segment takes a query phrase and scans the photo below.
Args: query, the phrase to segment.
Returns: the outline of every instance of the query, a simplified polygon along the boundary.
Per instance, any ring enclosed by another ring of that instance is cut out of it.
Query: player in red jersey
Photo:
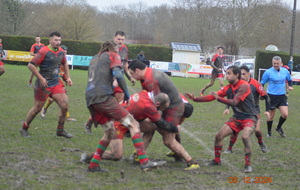
[[[250,138],[255,128],[257,120],[258,111],[257,111],[253,96],[250,86],[247,81],[241,80],[241,72],[239,68],[235,66],[232,66],[227,69],[226,74],[226,78],[229,84],[217,92],[211,92],[211,95],[206,96],[202,97],[194,97],[194,95],[189,93],[185,94],[188,98],[196,102],[206,102],[216,100],[232,107],[234,114],[223,126],[218,132],[215,137],[215,147],[214,145],[215,158],[209,163],[206,165],[221,165],[221,153],[223,145],[222,141],[226,137],[233,134],[233,133],[237,133],[243,130],[242,137],[244,145],[245,161],[244,173],[252,172],[252,168],[250,164],[251,152],[251,143]],[[227,96],[227,99],[223,98],[223,97]]]
[[[115,129],[113,125],[113,121],[118,121],[130,130],[133,144],[137,152],[137,154],[140,160],[140,166],[143,171],[147,171],[165,164],[165,162],[151,162],[146,154],[143,141],[142,141],[139,128],[139,124],[127,110],[123,106],[119,104],[113,96],[113,89],[112,85],[115,78],[124,93],[124,100],[127,101],[130,96],[122,72],[122,65],[120,57],[117,53],[115,47],[117,45],[107,41],[108,42],[103,43],[99,54],[95,55],[91,61],[89,67],[88,78],[88,82],[86,90],[86,103],[95,125],[101,124],[104,130],[104,134],[98,145],[92,160],[88,168],[88,172],[108,172],[100,167],[99,164],[106,149],[113,137],[115,132]]]
[[[224,50],[223,47],[218,47],[217,50],[217,52],[212,59],[212,61],[211,65],[213,68],[211,78],[211,82],[205,86],[205,87],[201,89],[200,95],[203,96],[205,90],[214,85],[215,79],[217,78],[219,79],[220,87],[221,89],[223,86],[223,76],[224,78],[223,71],[223,63],[225,59],[225,56],[223,54]]]
[[[248,67],[246,66],[242,66],[240,67],[241,73],[241,78],[249,83],[251,88],[252,94],[253,94],[256,106],[258,112],[260,112],[259,101],[260,97],[265,100],[266,110],[264,113],[267,117],[268,121],[270,118],[270,112],[269,114],[270,106],[270,100],[266,92],[263,87],[258,81],[251,77],[250,71]],[[255,135],[258,139],[258,143],[263,153],[267,153],[267,148],[265,144],[262,139],[263,135],[262,136],[262,132],[260,129],[260,115],[256,116],[258,117],[257,124],[255,130]],[[235,133],[230,136],[230,140],[229,147],[223,152],[226,153],[232,153],[232,148],[237,140],[238,134],[239,133]],[[228,114],[229,114],[229,110],[228,108],[224,111],[223,115]]]
[[[40,49],[45,46],[42,42],[41,44],[41,39],[38,35],[37,37],[36,35],[35,40],[36,43],[31,46],[30,53],[31,56],[35,56]],[[30,80],[29,78],[28,88],[29,87],[33,86],[32,85],[32,80],[34,76],[31,72]]]
[[[121,31],[117,31],[115,34],[113,41],[118,45],[118,54],[120,55],[123,66],[123,69],[125,74],[128,79],[134,86],[135,82],[134,78],[132,78],[128,70],[128,49],[126,45],[124,44],[126,37],[126,36],[125,32]]]
[[[68,112],[68,98],[64,86],[60,82],[59,75],[58,75],[61,64],[64,66],[65,75],[66,79],[66,85],[72,86],[73,84],[71,79],[69,75],[69,69],[67,64],[65,55],[64,50],[60,47],[61,41],[61,37],[60,33],[56,32],[51,32],[49,40],[50,44],[40,49],[33,59],[29,62],[28,66],[30,70],[37,78],[34,88],[34,105],[29,111],[21,129],[20,130],[21,135],[25,137],[29,137],[28,129],[31,123],[35,117],[41,110],[48,96],[52,97],[57,104],[60,108],[60,112],[58,121],[57,132],[56,131],[57,136],[60,136],[68,138],[72,138],[72,135],[68,133],[64,130],[64,126],[67,110]],[[38,72],[37,67],[41,68]]]
[[[192,157],[188,153],[181,144],[176,141],[175,135],[178,129],[179,122],[183,114],[184,110],[184,105],[179,93],[177,89],[173,83],[166,74],[158,70],[153,69],[148,67],[142,62],[138,60],[134,60],[129,64],[128,68],[130,73],[132,77],[141,82],[142,88],[149,92],[154,92],[154,94],[165,93],[169,96],[170,100],[170,106],[162,112],[162,116],[165,121],[171,123],[176,127],[168,126],[161,128],[157,128],[158,132],[162,135],[164,144],[186,162],[187,168],[186,166],[185,170],[191,170],[199,168],[198,162],[193,161]]]
[[[0,60],[0,76],[5,73],[4,63]]]
[[[49,107],[54,101],[51,97],[48,97],[45,104],[44,105],[40,113],[42,118],[45,118],[45,115]],[[63,65],[61,65],[59,75],[60,79],[60,83],[64,86],[64,83],[62,82],[66,82],[66,78]],[[67,111],[66,116],[66,120],[69,121],[77,121],[76,119],[71,117],[69,111]],[[66,56],[68,48],[67,46],[63,45],[59,46],[64,50],[65,56]]]
[[[148,92],[144,90],[143,91],[136,93],[131,96],[129,100],[128,105],[124,105],[128,111],[139,123],[141,132],[143,132],[143,137],[144,146],[145,150],[146,150],[151,141],[153,136],[155,132],[156,126],[160,127],[164,125],[173,125],[167,122],[162,119],[159,110],[163,111],[165,109],[169,106],[170,102],[169,97],[164,93],[160,93],[155,96],[152,92]],[[114,124],[116,132],[110,143],[110,147],[111,151],[106,151],[103,155],[103,159],[118,161],[118,160],[122,159],[123,153],[123,139],[124,135],[129,129],[125,127],[119,122],[115,120]],[[91,158],[91,155],[87,155],[83,154],[82,159],[83,162],[89,162]]]

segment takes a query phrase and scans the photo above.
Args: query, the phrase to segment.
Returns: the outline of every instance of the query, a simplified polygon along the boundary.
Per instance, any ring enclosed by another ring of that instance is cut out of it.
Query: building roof
[[[171,45],[172,49],[176,51],[176,50],[179,51],[190,51],[201,52],[201,48],[199,44],[182,43],[172,42],[171,42]]]

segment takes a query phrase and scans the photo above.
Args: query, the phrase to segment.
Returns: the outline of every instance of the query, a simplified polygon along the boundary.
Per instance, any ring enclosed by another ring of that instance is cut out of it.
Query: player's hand
[[[230,112],[230,110],[229,109],[225,109],[223,113],[223,117],[225,117],[226,114],[227,116]]]
[[[211,91],[210,94],[211,96],[212,94],[215,98],[216,99],[219,97],[217,93],[215,91]]]
[[[194,100],[195,98],[194,94],[189,93],[185,93],[184,96],[188,99]]]
[[[267,119],[267,121],[270,121],[270,113],[267,111],[263,114],[266,115]]]
[[[66,85],[68,86],[72,86],[73,84],[71,79],[69,78],[68,77],[65,81]]]
[[[130,81],[132,84],[132,86],[134,86],[136,82],[136,80],[132,77],[131,76]]]
[[[48,83],[46,79],[45,78],[41,78],[43,79],[40,79],[40,86],[43,87],[48,87]]]
[[[288,91],[292,91],[293,89],[293,87],[289,86],[288,89]]]
[[[222,68],[218,68],[218,71],[222,71]]]

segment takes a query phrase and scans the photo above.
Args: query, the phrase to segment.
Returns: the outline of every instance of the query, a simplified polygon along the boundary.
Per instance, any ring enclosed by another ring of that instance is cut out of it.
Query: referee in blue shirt
[[[277,56],[273,56],[272,63],[273,67],[272,67],[266,71],[264,73],[262,77],[261,84],[264,85],[268,82],[268,85],[267,92],[270,98],[270,104],[271,102],[270,111],[270,119],[267,123],[268,129],[268,137],[272,137],[272,128],[273,120],[275,115],[276,109],[277,108],[280,110],[281,116],[278,123],[276,130],[282,137],[286,137],[286,136],[282,128],[283,123],[285,122],[288,116],[288,103],[286,93],[286,84],[288,81],[288,91],[293,90],[291,76],[288,70],[282,67],[283,63],[281,57]]]

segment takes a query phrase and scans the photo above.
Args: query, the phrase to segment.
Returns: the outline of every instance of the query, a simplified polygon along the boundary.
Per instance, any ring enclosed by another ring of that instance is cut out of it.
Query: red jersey
[[[61,64],[66,64],[66,59],[65,54],[62,48],[59,47],[57,51],[54,51],[47,46],[45,46],[36,54],[30,62],[31,63],[35,65],[40,67],[40,74],[46,79],[48,83],[48,87],[52,87],[58,85],[59,81],[59,76],[60,68]],[[37,83],[36,84],[38,88],[39,86],[39,79],[37,79]]]
[[[241,101],[235,106],[231,106],[233,110],[234,114],[233,117],[237,119],[250,119],[257,116],[259,113],[256,108],[256,106],[254,102],[253,94],[252,94],[250,86],[247,82],[243,80],[239,80],[238,82],[234,84],[230,84],[226,85],[223,89],[219,90],[217,93],[220,97],[224,97],[227,96],[227,99],[232,99],[237,98]]]
[[[260,96],[264,96],[267,95],[266,91],[264,91],[264,89],[260,82],[259,82],[256,80],[252,78],[251,77],[249,83],[250,85],[251,91],[253,95],[255,104],[258,111],[260,112],[259,103],[259,98]]]
[[[46,46],[42,43],[38,44],[36,43],[32,45],[30,51],[31,53],[32,51],[35,55],[42,47]]]
[[[136,93],[130,96],[129,104],[127,108],[128,112],[132,114],[134,118],[138,121],[144,120],[144,119],[148,118],[153,122],[158,122],[156,121],[160,120],[161,116],[158,111],[153,98],[154,94],[150,92],[143,90],[143,91]]]
[[[1,60],[0,62],[0,66],[4,66],[4,64]]]
[[[223,68],[223,63],[225,59],[225,56],[223,55],[219,55],[217,52],[217,55],[216,53],[212,59],[212,61],[217,68]]]
[[[154,92],[154,94],[156,94],[161,93],[159,92],[165,93],[169,96],[170,100],[170,105],[167,109],[176,107],[181,104],[182,104],[182,100],[176,87],[170,79],[166,74],[158,70],[156,70],[148,67],[146,68],[145,79],[141,81],[140,80],[143,89],[149,92]]]

